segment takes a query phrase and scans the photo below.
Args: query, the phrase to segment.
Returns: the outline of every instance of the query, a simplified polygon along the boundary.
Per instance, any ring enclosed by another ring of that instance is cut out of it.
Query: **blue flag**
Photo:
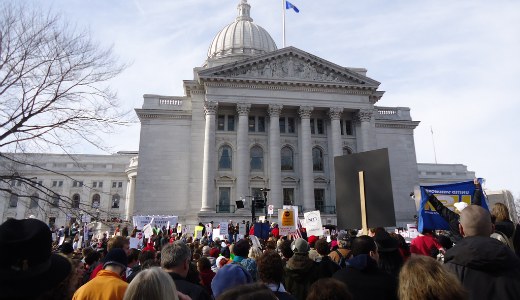
[[[286,9],[292,9],[297,13],[299,13],[299,9],[294,5],[288,1],[286,1]]]
[[[428,201],[429,194],[434,194],[437,198],[440,201],[447,207],[453,210],[454,208],[453,204],[457,202],[466,202],[468,205],[472,203],[472,198],[475,191],[475,186],[472,180],[458,183],[430,186],[420,186],[421,192],[421,201],[418,213],[418,229],[420,233],[424,229],[440,229],[449,230],[449,225],[435,210]],[[487,199],[481,190],[481,206],[488,210]]]

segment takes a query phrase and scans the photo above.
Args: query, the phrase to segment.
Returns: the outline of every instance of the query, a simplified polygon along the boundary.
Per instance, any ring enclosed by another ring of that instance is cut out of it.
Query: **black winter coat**
[[[296,254],[288,260],[284,269],[285,273],[285,289],[297,299],[301,300],[305,300],[308,293],[308,290],[311,284],[318,280],[318,265],[306,255]]]
[[[365,299],[370,300],[374,299],[383,300],[387,299],[392,300],[397,299],[397,279],[389,274],[379,269],[376,261],[365,254],[360,254],[349,260],[346,268],[338,271],[332,277],[345,283],[353,296],[353,300],[361,300]]]
[[[469,292],[471,299],[520,299],[520,259],[518,259],[511,249],[501,242],[495,239],[488,237],[475,236],[473,237],[466,237],[460,241],[457,245],[447,251],[444,259],[446,267],[457,276],[462,283]]]

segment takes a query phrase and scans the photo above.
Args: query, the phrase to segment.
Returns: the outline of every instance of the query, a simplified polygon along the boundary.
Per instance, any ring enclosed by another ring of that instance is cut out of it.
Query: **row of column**
[[[205,101],[205,127],[203,173],[202,200],[201,211],[215,211],[215,194],[214,177],[217,157],[215,135],[216,114],[218,106],[217,102]],[[279,104],[270,104],[268,110],[270,119],[269,134],[269,200],[269,204],[273,204],[275,208],[281,208],[283,204],[281,173],[281,152],[279,119],[283,106]],[[315,210],[314,189],[314,180],[312,160],[312,143],[310,127],[310,117],[314,108],[310,106],[301,106],[298,111],[301,121],[301,128],[298,133],[301,144],[301,175],[303,206],[304,211]],[[237,103],[238,118],[237,131],[236,172],[237,176],[236,185],[236,201],[249,194],[249,153],[248,120],[251,104]],[[335,157],[343,154],[340,123],[340,118],[344,108],[334,108],[329,109],[329,116],[331,120],[331,133],[329,137],[332,148],[331,154]],[[359,137],[361,141],[357,151],[366,151],[371,149],[370,136],[372,110],[360,110],[357,120],[361,123]],[[334,182],[333,167],[331,167],[331,181]]]

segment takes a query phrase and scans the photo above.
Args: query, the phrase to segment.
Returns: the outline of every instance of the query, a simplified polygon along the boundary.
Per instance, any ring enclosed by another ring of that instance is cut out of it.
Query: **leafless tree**
[[[30,162],[17,159],[16,153],[40,152],[45,150],[59,148],[67,152],[70,147],[80,141],[85,141],[97,147],[104,147],[99,134],[111,131],[113,126],[126,123],[126,112],[120,111],[116,95],[109,87],[109,81],[123,71],[125,65],[119,63],[111,48],[105,49],[94,42],[87,31],[78,30],[75,26],[70,24],[61,16],[51,11],[45,11],[36,6],[29,7],[14,1],[0,3],[0,160],[7,161],[7,165],[17,166],[30,164]],[[52,197],[53,191],[24,176],[23,172],[5,168],[0,165],[0,190],[21,197],[31,197],[11,188],[13,180],[40,192],[40,194]],[[63,199],[67,199],[66,195],[59,195]],[[40,197],[46,201],[49,197]]]

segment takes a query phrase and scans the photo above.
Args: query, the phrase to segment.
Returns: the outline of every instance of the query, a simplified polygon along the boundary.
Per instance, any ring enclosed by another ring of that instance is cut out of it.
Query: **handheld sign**
[[[345,228],[356,229],[364,227],[380,227],[395,226],[395,215],[388,154],[388,148],[336,157],[334,159],[336,183],[336,200],[337,224],[339,228]],[[366,222],[362,222],[364,218]]]
[[[321,236],[324,234],[321,219],[320,211],[312,211],[310,212],[304,213],[305,226],[306,230],[308,236],[312,235],[317,236]]]

